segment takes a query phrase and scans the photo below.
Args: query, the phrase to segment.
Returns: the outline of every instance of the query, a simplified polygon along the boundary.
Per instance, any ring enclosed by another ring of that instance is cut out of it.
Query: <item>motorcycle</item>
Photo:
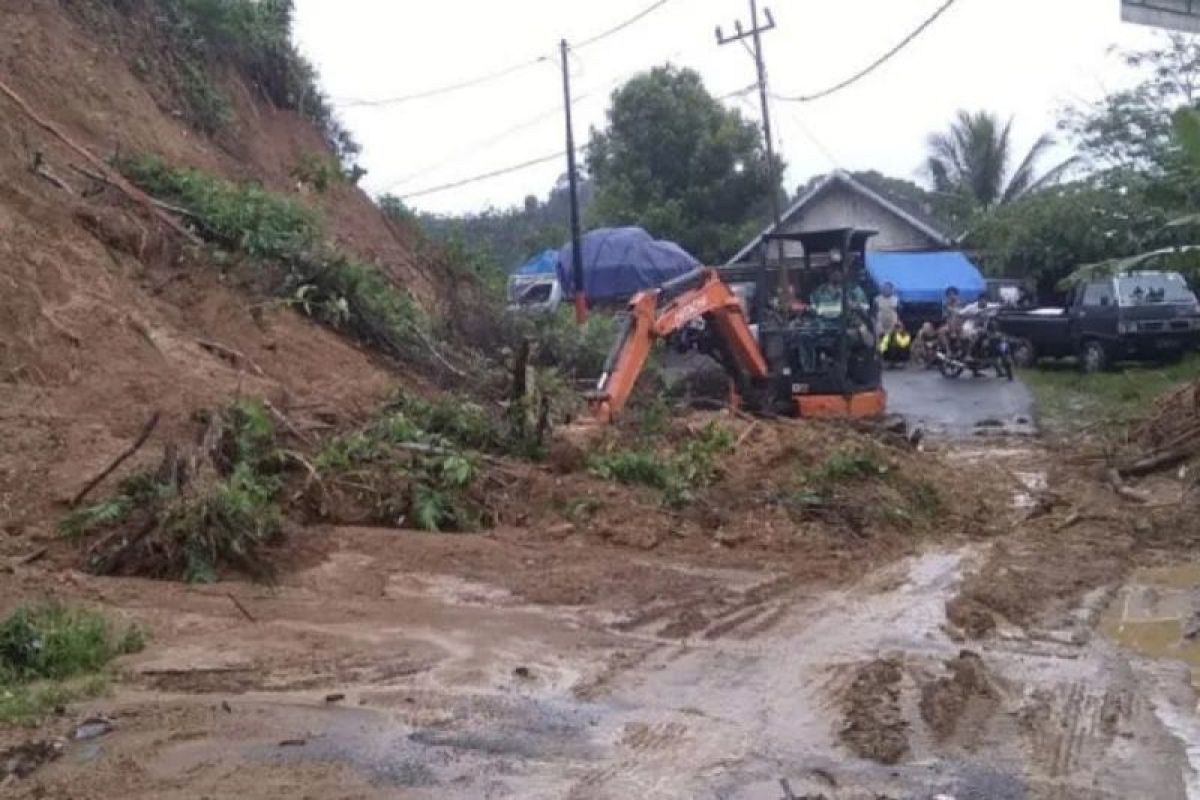
[[[939,339],[934,352],[934,359],[941,374],[947,378],[956,378],[969,369],[974,377],[980,377],[987,369],[994,369],[997,376],[1012,381],[1014,377],[1013,345],[1009,338],[1001,332],[994,313],[985,312],[979,316],[965,319],[957,332],[946,331]]]

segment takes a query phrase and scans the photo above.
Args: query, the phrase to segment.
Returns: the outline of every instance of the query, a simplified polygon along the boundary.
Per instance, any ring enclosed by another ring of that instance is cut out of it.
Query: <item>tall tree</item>
[[[931,134],[928,140],[927,170],[937,191],[958,196],[968,205],[984,210],[1009,203],[1058,181],[1076,160],[1068,159],[1039,175],[1037,171],[1038,163],[1056,143],[1048,133],[1040,136],[1020,161],[1014,165],[1016,154],[1012,139],[1012,119],[1002,123],[998,115],[987,111],[971,112],[960,110],[947,132]]]
[[[759,127],[713,98],[696,72],[667,65],[638,76],[613,93],[606,131],[592,130],[587,164],[596,192],[589,222],[599,224],[632,224],[644,227],[656,236],[676,241],[706,263],[716,263],[739,249],[768,219],[770,172]]]
[[[1153,180],[1151,199],[1159,205],[1177,209],[1194,209],[1200,205],[1200,161],[1189,157],[1183,144],[1187,140],[1174,134],[1172,120],[1181,118],[1181,112],[1200,109],[1200,37],[1169,35],[1157,46],[1144,50],[1121,52],[1120,57],[1127,66],[1140,73],[1140,80],[1129,87],[1109,94],[1095,102],[1066,108],[1059,126],[1072,136],[1090,168],[1099,172],[1123,172],[1144,175]]]

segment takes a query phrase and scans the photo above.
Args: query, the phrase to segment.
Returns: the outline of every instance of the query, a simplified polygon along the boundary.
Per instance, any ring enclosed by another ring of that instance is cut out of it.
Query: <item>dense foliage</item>
[[[1079,148],[1080,166],[1088,172],[1083,180],[1028,196],[977,219],[965,241],[989,273],[1036,279],[1043,294],[1047,294],[1077,266],[1127,257],[1159,248],[1196,243],[1200,218],[1195,213],[1200,197],[1200,119],[1195,115],[1200,98],[1200,39],[1170,35],[1154,48],[1120,54],[1124,63],[1140,75],[1140,80],[1095,102],[1066,109],[1060,126]]]
[[[1015,203],[1003,206],[980,218],[967,235],[966,242],[984,272],[997,276],[1035,279],[1041,296],[1052,296],[1058,283],[1078,265],[1143,251],[1168,244],[1172,238],[1163,228],[1169,214],[1147,199],[1148,186],[1143,178],[1129,173],[1120,185],[1098,180],[1073,183],[1041,192]]]
[[[526,197],[522,206],[505,209],[488,209],[479,213],[456,216],[421,214],[417,218],[421,226],[431,237],[440,242],[458,243],[492,261],[498,269],[506,273],[540,251],[549,248],[558,249],[569,240],[570,203],[568,186],[565,178],[555,186],[544,201],[532,195]],[[591,181],[582,180],[579,189],[581,215],[588,213],[593,195]],[[382,202],[386,204],[395,202],[385,197]]]
[[[768,163],[759,127],[734,110],[727,109],[708,92],[697,72],[665,65],[633,79],[614,93],[606,130],[592,130],[587,162],[596,193],[590,216],[592,224],[639,224],[656,237],[674,240],[705,263],[717,263],[738,250],[767,219],[770,188]]]
[[[134,72],[146,78],[165,81],[183,107],[184,115],[198,130],[215,135],[236,127],[231,100],[223,84],[222,71],[231,67],[275,107],[296,111],[317,124],[342,165],[349,171],[361,148],[341,124],[319,87],[316,70],[291,42],[294,0],[65,0],[68,6],[84,15],[91,26],[111,28],[114,34],[129,39]],[[154,36],[143,35],[143,25],[153,30]],[[129,19],[141,20],[142,26],[126,24]],[[112,12],[121,15],[114,24]]]

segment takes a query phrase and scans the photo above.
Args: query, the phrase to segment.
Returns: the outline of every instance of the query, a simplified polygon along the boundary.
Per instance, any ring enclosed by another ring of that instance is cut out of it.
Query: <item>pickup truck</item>
[[[1084,372],[1101,371],[1119,360],[1136,359],[1170,360],[1200,345],[1200,305],[1181,275],[1175,272],[1140,271],[1093,279],[1078,285],[1071,291],[1066,307],[1003,311],[997,316],[1001,331],[1013,340],[1014,358],[1019,366],[1030,366],[1043,357],[1077,357]]]

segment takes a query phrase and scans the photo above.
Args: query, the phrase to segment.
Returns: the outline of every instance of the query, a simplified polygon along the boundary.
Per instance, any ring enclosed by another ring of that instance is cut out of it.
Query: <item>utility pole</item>
[[[564,39],[560,41],[566,127],[566,139],[570,200],[570,217],[572,241],[574,300],[576,323],[582,325],[586,322],[588,314],[587,301],[584,285],[582,243],[580,225],[576,162],[573,128],[568,56],[569,50],[568,42]]]
[[[778,190],[779,178],[774,150],[768,98],[768,85],[762,45],[762,34],[774,29],[776,25],[769,8],[764,8],[766,23],[760,26],[757,0],[750,0],[750,30],[744,30],[740,21],[735,22],[736,34],[726,37],[719,25],[715,31],[718,45],[725,45],[751,38],[757,73],[757,83],[760,96],[762,119],[768,161],[769,199],[775,233],[781,233],[782,221]],[[779,280],[778,290],[781,305],[784,310],[788,308],[792,299],[792,289],[782,240],[778,240]]]

